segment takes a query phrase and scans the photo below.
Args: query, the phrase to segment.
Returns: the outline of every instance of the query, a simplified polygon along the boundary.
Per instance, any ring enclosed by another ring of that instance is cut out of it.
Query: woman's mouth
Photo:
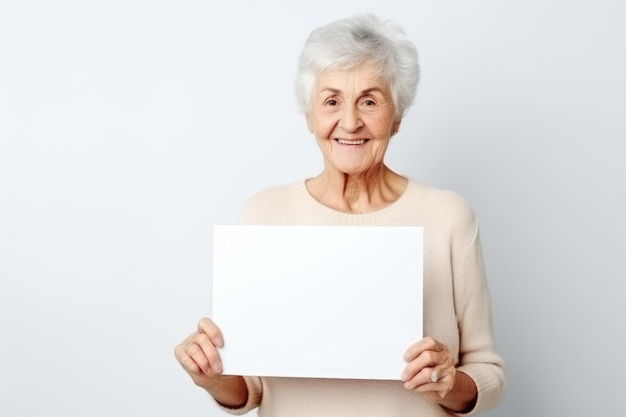
[[[336,140],[339,144],[346,145],[361,145],[368,141],[366,140],[368,139],[355,139],[351,140],[338,138],[335,138],[335,142]]]

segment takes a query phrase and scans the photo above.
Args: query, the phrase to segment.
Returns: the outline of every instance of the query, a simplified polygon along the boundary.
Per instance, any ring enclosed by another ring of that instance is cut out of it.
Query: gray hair
[[[404,31],[398,26],[388,21],[383,22],[371,14],[362,14],[346,19],[339,20],[313,30],[306,41],[300,56],[296,84],[296,93],[299,110],[305,114],[310,111],[313,94],[317,77],[323,72],[335,70],[352,70],[364,64],[374,65],[382,78],[388,83],[398,121],[402,118],[415,99],[419,74],[419,68],[416,48],[406,37]]]

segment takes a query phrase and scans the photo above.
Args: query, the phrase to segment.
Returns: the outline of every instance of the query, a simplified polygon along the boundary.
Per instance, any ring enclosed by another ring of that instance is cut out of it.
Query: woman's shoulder
[[[410,179],[407,190],[409,198],[412,200],[412,204],[419,208],[422,213],[428,213],[433,217],[461,223],[476,223],[476,216],[473,207],[466,198],[453,190],[435,187]]]
[[[473,210],[467,199],[455,191],[447,189],[431,186],[409,178],[408,188],[407,190],[409,191],[422,201],[431,204],[444,206],[452,209],[465,210]]]
[[[254,205],[275,204],[279,201],[282,201],[294,198],[296,195],[300,194],[305,187],[304,180],[301,180],[293,183],[270,186],[259,191],[252,195],[246,202],[246,206]]]
[[[292,209],[306,200],[307,194],[304,179],[293,183],[271,186],[261,190],[251,196],[244,205],[240,218],[240,220],[243,224],[273,222],[275,218],[280,218],[283,210]]]

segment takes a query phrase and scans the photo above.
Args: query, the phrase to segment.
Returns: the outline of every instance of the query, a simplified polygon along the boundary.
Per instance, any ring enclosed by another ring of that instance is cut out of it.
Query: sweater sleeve
[[[260,377],[252,376],[243,376],[248,392],[247,402],[242,406],[238,408],[231,408],[217,402],[218,406],[223,410],[233,415],[242,415],[259,406],[261,402],[263,391],[262,382]]]
[[[457,413],[457,415],[471,416],[494,407],[503,396],[506,382],[504,361],[497,352],[492,319],[491,303],[482,254],[477,221],[471,212],[465,239],[461,239],[461,245],[458,249],[459,263],[453,263],[454,296],[455,308],[457,314],[460,337],[458,370],[464,372],[473,379],[477,387],[477,400],[473,409],[466,413]],[[465,250],[460,248],[464,246]]]

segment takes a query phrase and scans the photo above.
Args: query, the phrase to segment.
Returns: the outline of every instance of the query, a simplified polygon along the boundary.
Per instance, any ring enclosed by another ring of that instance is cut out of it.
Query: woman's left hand
[[[453,388],[456,380],[456,369],[453,358],[446,345],[443,344],[431,337],[427,337],[415,343],[408,348],[403,358],[407,363],[401,377],[404,384],[407,389],[425,393],[429,398],[435,402],[441,402]]]

